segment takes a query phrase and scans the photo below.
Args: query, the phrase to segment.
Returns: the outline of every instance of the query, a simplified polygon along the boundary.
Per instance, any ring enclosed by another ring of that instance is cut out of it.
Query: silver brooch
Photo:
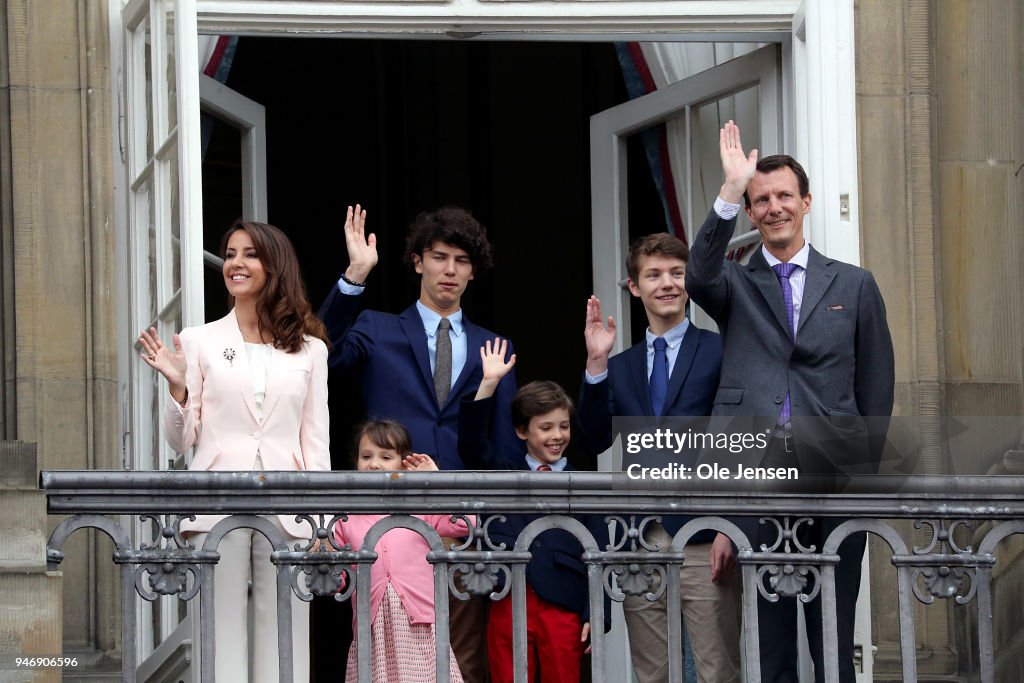
[[[233,348],[225,348],[223,352],[224,358],[229,361],[229,365],[230,363],[233,368],[233,360],[237,354]]]

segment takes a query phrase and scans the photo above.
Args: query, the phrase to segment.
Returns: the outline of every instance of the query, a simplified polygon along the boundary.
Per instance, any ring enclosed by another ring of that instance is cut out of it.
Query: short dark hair
[[[366,422],[357,428],[354,443],[354,459],[358,459],[359,444],[364,436],[379,448],[395,450],[402,457],[412,453],[411,438],[407,429],[401,423],[394,420],[385,419]]]
[[[492,248],[487,238],[485,228],[465,209],[454,206],[446,206],[434,211],[420,213],[409,227],[404,257],[407,262],[412,263],[412,255],[420,256],[436,242],[442,242],[464,250],[469,256],[474,272],[482,272],[492,266]]]
[[[771,155],[763,158],[758,161],[756,167],[756,173],[770,173],[785,168],[789,168],[795,175],[798,181],[799,193],[801,197],[806,197],[809,193],[809,179],[802,165],[791,156],[783,154]],[[749,194],[744,190],[744,201],[747,208],[751,206]]]
[[[513,424],[517,429],[526,429],[533,417],[543,415],[559,408],[564,408],[572,415],[575,409],[573,401],[561,386],[553,381],[541,380],[528,383],[519,389],[514,398],[511,405]]]
[[[639,261],[642,256],[660,255],[667,257],[681,259],[684,263],[688,263],[689,249],[685,242],[668,232],[664,232],[643,236],[634,240],[631,244],[625,263],[627,273],[630,279],[636,281],[639,275]]]

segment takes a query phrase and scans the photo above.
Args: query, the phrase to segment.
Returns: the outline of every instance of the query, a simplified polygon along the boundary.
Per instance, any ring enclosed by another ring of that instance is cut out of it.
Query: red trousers
[[[527,607],[527,643],[528,683],[578,683],[584,645],[580,640],[582,625],[579,615],[543,600],[527,585],[526,599]],[[491,605],[487,631],[487,643],[492,683],[513,683],[512,597],[508,596]]]

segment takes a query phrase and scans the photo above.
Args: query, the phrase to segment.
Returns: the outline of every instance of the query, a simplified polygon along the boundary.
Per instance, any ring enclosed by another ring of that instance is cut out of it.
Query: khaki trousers
[[[686,557],[680,573],[681,608],[696,664],[699,683],[738,683],[740,679],[740,579],[736,571],[717,583],[712,583],[709,560],[712,543],[686,545]],[[649,601],[643,596],[626,596],[623,605],[634,670],[638,683],[663,683],[668,680],[668,619],[666,590],[657,601]],[[673,540],[660,525],[651,525],[646,534],[649,541],[667,549]],[[658,590],[661,581],[656,577],[651,592]]]

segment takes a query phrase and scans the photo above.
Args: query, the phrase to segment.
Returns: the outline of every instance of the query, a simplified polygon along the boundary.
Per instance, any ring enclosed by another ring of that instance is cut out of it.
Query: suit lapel
[[[234,357],[229,362],[230,370],[234,380],[234,386],[240,390],[244,402],[254,420],[259,423],[259,414],[255,402],[247,348],[240,330],[234,308],[221,320],[223,324],[218,342],[224,343],[224,355],[221,356],[226,360],[226,352],[234,351]]]
[[[823,256],[812,247],[810,251],[802,301],[800,319],[798,325],[798,333],[805,325],[807,321],[813,314],[824,293],[828,289],[836,275],[834,269],[830,267],[834,261]]]
[[[646,342],[642,342],[631,347],[628,352],[629,373],[632,379],[635,394],[640,402],[642,415],[653,416],[654,412],[651,401],[649,379],[647,368],[647,355]]]
[[[673,405],[689,372],[699,344],[699,337],[700,331],[691,323],[688,327],[680,346],[669,381],[666,393],[664,414],[668,412],[668,407]]]
[[[792,333],[790,329],[780,283],[775,273],[764,258],[761,248],[757,248],[747,264],[747,269],[753,282],[769,306],[779,325],[791,339]]]
[[[427,338],[424,328],[423,321],[414,303],[399,315],[399,323],[407,337],[411,350],[425,383],[429,388],[429,395],[432,401],[436,406],[436,397],[434,391],[433,375],[430,368]]]

